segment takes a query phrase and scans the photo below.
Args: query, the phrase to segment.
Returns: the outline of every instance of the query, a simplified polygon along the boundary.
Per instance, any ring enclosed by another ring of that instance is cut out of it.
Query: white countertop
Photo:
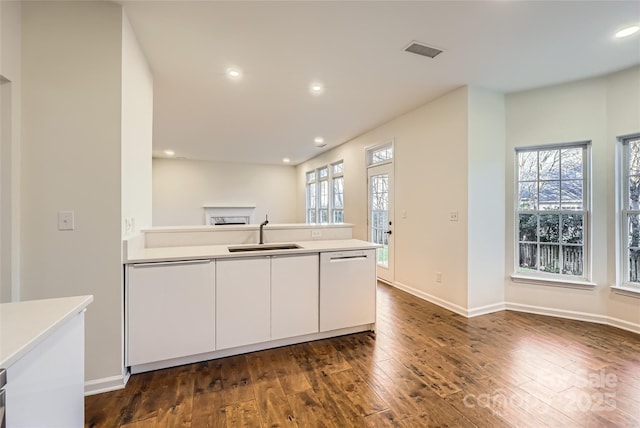
[[[151,228],[141,230],[140,233],[166,233],[175,232],[179,233],[190,232],[230,231],[243,230],[255,230],[260,228],[260,223],[251,223],[253,224],[231,225],[221,225],[175,226],[158,226]],[[310,229],[337,228],[352,228],[354,224],[346,223],[269,223],[264,230]]]
[[[138,263],[172,261],[203,259],[232,258],[251,257],[270,255],[300,254],[333,251],[361,250],[378,248],[382,245],[355,239],[345,240],[322,240],[291,242],[286,242],[286,244],[298,244],[301,248],[286,250],[276,250],[241,252],[229,252],[228,247],[237,244],[219,245],[209,245],[174,247],[142,248],[129,253],[124,263]]]
[[[86,308],[93,300],[93,296],[81,296],[36,300],[0,304],[0,367],[8,368],[43,341],[68,320]]]

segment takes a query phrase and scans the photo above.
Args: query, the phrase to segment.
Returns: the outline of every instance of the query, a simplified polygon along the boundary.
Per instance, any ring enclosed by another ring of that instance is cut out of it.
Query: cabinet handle
[[[366,260],[368,256],[364,255],[359,255],[361,256],[350,256],[334,257],[330,258],[330,262],[346,261],[357,260]]]
[[[201,259],[197,260],[185,260],[177,261],[159,262],[137,263],[132,264],[133,267],[143,267],[154,266],[177,265],[200,264],[208,263],[212,260],[209,259]]]

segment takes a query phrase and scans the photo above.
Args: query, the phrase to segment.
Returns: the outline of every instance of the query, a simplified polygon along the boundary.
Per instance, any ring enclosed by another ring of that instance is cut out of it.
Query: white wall
[[[21,90],[21,3],[2,1],[0,5],[0,168],[0,302],[17,301],[20,297],[19,291],[20,279],[20,156]]]
[[[198,225],[205,225],[204,204],[255,204],[254,222],[262,221],[267,213],[271,223],[293,223],[296,219],[296,185],[295,166],[261,165],[255,164],[154,158],[153,163],[153,226]]]
[[[514,167],[516,147],[588,140],[592,141],[592,167],[591,184],[592,188],[591,239],[592,281],[597,284],[594,290],[581,290],[517,283],[507,280],[505,293],[506,301],[527,307],[538,307],[599,317],[611,317],[640,325],[640,299],[612,294],[608,287],[616,282],[615,177],[614,160],[616,136],[640,131],[640,66],[629,70],[607,76],[524,92],[507,95],[506,100],[506,220],[506,266],[508,275],[514,271]]]
[[[505,160],[504,156],[505,138],[505,112],[504,95],[479,88],[470,87],[469,93],[468,164],[468,213],[468,308],[472,310],[494,305],[501,305],[504,301],[504,282],[505,272],[504,259],[505,219]]]
[[[87,380],[122,378],[121,221],[121,110],[122,13],[120,5],[104,2],[23,2],[22,45],[22,299],[31,299],[89,294],[96,298],[88,309],[86,320],[86,360],[85,375]],[[63,210],[75,211],[75,231],[57,231],[57,212]]]
[[[395,148],[395,225],[394,229],[395,249],[395,284],[418,295],[464,312],[467,307],[467,117],[468,88],[460,88],[420,107],[315,158],[298,166],[298,221],[304,221],[305,172],[343,158],[345,163],[345,221],[354,224],[354,238],[368,239],[367,224],[367,195],[365,153],[366,148],[394,140]],[[450,211],[458,211],[460,220],[456,222],[449,222]],[[436,272],[442,272],[442,283],[436,283]],[[398,214],[406,210],[406,219]]]
[[[122,227],[123,237],[133,234],[141,229],[150,227],[152,223],[152,163],[151,158],[152,148],[153,106],[153,78],[145,57],[139,45],[135,34],[125,14],[123,12],[122,35],[122,127],[121,131],[122,135],[121,143],[122,147],[121,159],[122,163]]]

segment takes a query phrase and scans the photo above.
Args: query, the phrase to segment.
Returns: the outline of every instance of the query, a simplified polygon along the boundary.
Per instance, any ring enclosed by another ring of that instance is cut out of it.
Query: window
[[[389,143],[384,145],[368,151],[368,166],[370,166],[391,161],[393,157],[393,147],[391,143]]]
[[[307,223],[316,223],[316,213],[317,199],[316,192],[317,188],[316,179],[316,171],[306,173],[307,179],[306,202],[306,208],[307,214],[306,219]]]
[[[586,254],[588,224],[588,151],[589,143],[576,143],[565,145],[516,149],[517,175],[516,220],[516,238],[517,244],[516,269],[519,273],[580,277],[587,279],[588,268]]]
[[[622,276],[623,286],[640,288],[640,134],[620,138],[622,145],[622,172],[621,176],[622,180],[620,188],[622,192],[621,202],[622,206],[621,212],[622,218],[620,223],[622,250]]]
[[[332,193],[333,197],[332,212],[332,223],[344,223],[344,179],[343,175],[344,171],[344,163],[341,161],[332,165]]]
[[[321,167],[313,171],[307,172],[306,197],[306,223],[340,223],[344,222],[344,165],[343,160],[330,165]]]

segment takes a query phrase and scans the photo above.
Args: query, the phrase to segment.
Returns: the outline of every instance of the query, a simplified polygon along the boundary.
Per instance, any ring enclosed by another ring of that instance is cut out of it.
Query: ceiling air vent
[[[432,59],[444,51],[413,41],[407,48],[403,49],[408,52],[428,57]]]

